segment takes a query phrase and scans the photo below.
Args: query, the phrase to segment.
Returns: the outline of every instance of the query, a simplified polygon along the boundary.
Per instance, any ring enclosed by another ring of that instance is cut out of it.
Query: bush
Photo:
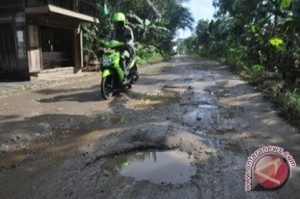
[[[290,121],[295,125],[299,126],[300,116],[300,92],[294,91],[295,92],[287,91],[282,97],[282,106],[281,111],[288,119]]]
[[[137,61],[139,65],[143,65],[147,63],[152,62],[158,61],[163,59],[163,57],[159,52],[157,48],[152,45],[148,45],[142,44],[138,42],[135,43],[135,48],[137,59]]]

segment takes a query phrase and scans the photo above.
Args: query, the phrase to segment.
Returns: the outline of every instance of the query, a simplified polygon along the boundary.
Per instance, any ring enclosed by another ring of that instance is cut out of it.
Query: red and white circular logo
[[[275,189],[280,187],[284,185],[287,181],[289,179],[290,169],[286,159],[279,155],[272,154],[268,154],[263,156],[258,160],[254,166],[254,175],[256,180],[258,184],[267,189]]]

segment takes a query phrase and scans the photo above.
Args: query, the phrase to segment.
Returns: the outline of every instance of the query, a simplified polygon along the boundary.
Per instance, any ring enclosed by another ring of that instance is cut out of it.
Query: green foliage
[[[280,7],[279,5],[279,10],[282,11],[291,4],[292,0],[281,0]]]
[[[158,50],[157,48],[152,45],[147,45],[137,42],[136,41],[135,45],[137,60],[139,65],[143,65],[149,62],[158,61],[163,59],[162,55],[161,54]]]
[[[286,106],[290,107],[294,110],[296,110],[300,115],[300,93],[298,92],[292,92],[288,91],[287,94],[286,92],[283,98],[283,101]]]
[[[300,115],[300,93],[299,91],[295,91],[293,92],[289,91],[282,95],[281,102],[281,111],[287,118],[290,121],[295,125],[298,125],[299,127]]]
[[[196,29],[196,37],[187,38],[183,43],[194,53],[215,58],[222,60],[236,69],[242,71],[242,75],[247,78],[269,96],[277,100],[279,96],[284,96],[277,102],[281,105],[287,114],[289,111],[293,112],[291,118],[300,120],[300,114],[299,93],[289,92],[297,87],[297,82],[300,76],[300,26],[298,25],[300,21],[300,0],[276,0],[272,1],[252,0],[214,0],[213,4],[217,10],[212,21],[199,20]]]
[[[190,37],[180,42],[180,46],[179,47],[180,51],[182,51],[189,54],[192,54],[197,52],[198,45],[197,44],[197,37],[193,36]]]
[[[240,69],[246,66],[246,61],[244,60],[244,56],[247,50],[245,47],[241,46],[234,48],[233,47],[228,49],[226,52],[226,50],[224,51],[228,54],[224,54],[225,56],[225,62],[230,65],[235,67],[239,67],[239,69]]]
[[[293,83],[300,75],[300,39],[298,22],[300,22],[300,1],[284,0],[271,1],[249,0],[214,0],[213,4],[216,8],[215,19],[211,21],[199,20],[196,30],[197,40],[193,43],[198,46],[191,48],[196,51],[195,53],[212,57],[217,57],[224,60],[231,65],[236,66],[240,66],[240,69],[247,67],[249,71],[253,70],[252,66],[256,64],[263,66],[266,72],[277,72],[281,74],[284,80]]]
[[[256,64],[253,66],[252,67],[252,71],[256,74],[263,74],[265,71],[265,69],[262,65]]]
[[[83,26],[82,24],[83,38],[83,49],[85,65],[86,67],[90,59],[97,59],[97,55],[99,51],[99,46],[101,45],[102,41],[98,36],[97,38],[97,34],[99,34],[99,28],[96,26],[92,24],[84,24]]]
[[[283,51],[284,51],[284,44],[283,40],[279,38],[274,37],[270,39],[269,40],[270,44],[278,50]]]
[[[156,45],[160,38],[164,38],[167,39],[167,35],[171,34],[170,33],[170,30],[165,27],[165,21],[161,19],[156,19],[152,21],[151,21],[147,19],[142,19],[138,16],[134,14],[128,14],[127,17],[128,17],[130,26],[133,27],[134,32],[136,33],[135,36],[136,39],[152,45]]]
[[[144,48],[138,50],[140,62],[147,61],[152,57],[155,59],[165,54],[169,54],[173,45],[173,40],[176,35],[176,31],[179,29],[183,29],[187,28],[192,29],[194,21],[191,14],[187,8],[183,7],[181,3],[185,0],[168,0],[164,1],[154,0],[132,0],[128,1],[112,0],[102,0],[97,4],[98,16],[100,23],[98,26],[94,25],[83,25],[83,40],[85,61],[86,65],[88,64],[90,59],[97,58],[97,56],[101,55],[101,48],[104,38],[108,39],[108,35],[111,35],[112,28],[111,19],[115,12],[123,12],[126,16],[128,20],[128,24],[133,29],[136,41],[140,43]],[[153,55],[148,55],[153,52]]]

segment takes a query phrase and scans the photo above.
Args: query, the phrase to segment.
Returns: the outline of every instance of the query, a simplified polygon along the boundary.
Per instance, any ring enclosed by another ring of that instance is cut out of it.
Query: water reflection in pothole
[[[204,109],[213,109],[217,108],[217,106],[208,104],[202,104],[204,105],[200,105],[197,107]]]
[[[175,150],[169,151],[150,151],[127,154],[120,155],[113,158],[109,159],[101,165],[101,169],[119,172],[122,176],[131,177],[138,181],[145,180],[150,181],[154,183],[171,183],[175,184],[180,183],[184,183],[190,180],[192,176],[196,173],[196,167],[193,163],[194,159],[193,156],[186,153]]]
[[[139,100],[131,100],[129,104],[129,106],[134,108],[137,109],[145,109],[157,107],[161,106],[165,106],[175,104],[179,102],[180,101],[180,97],[176,96],[148,96],[143,99]]]

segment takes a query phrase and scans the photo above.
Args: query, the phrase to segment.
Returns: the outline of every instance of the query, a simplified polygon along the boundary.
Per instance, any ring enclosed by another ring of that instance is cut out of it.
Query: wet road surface
[[[0,97],[0,198],[300,198],[300,170],[298,166],[291,170],[291,178],[283,188],[275,191],[257,191],[245,192],[245,167],[249,156],[260,147],[272,145],[280,146],[293,155],[296,162],[300,161],[300,135],[298,130],[279,118],[270,103],[266,102],[262,95],[230,72],[228,67],[204,58],[190,58],[182,56],[167,62],[150,65],[141,69],[141,79],[132,89],[118,95],[109,101],[104,101],[100,95],[100,75],[96,74],[80,77],[75,80],[56,86]]]

